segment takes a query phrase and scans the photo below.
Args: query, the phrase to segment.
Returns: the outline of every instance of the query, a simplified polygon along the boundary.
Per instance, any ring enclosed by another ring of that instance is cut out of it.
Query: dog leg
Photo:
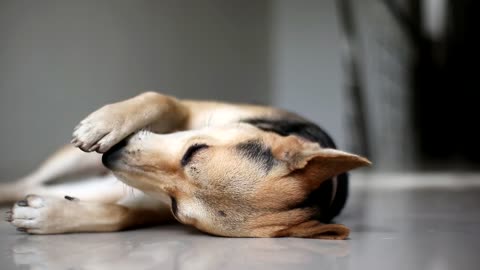
[[[27,186],[33,186],[47,183],[52,180],[59,179],[71,176],[96,175],[107,173],[108,171],[101,162],[101,155],[94,153],[91,154],[83,152],[71,145],[66,145],[59,150],[43,163],[40,167],[20,181],[23,184]]]
[[[72,176],[97,175],[109,172],[101,163],[101,155],[94,153],[85,153],[70,145],[66,145],[55,153],[34,171],[26,176],[16,181],[4,184],[0,184],[0,203],[11,202],[22,199],[25,195],[35,192],[43,187],[41,186],[53,180],[65,178]]]
[[[65,198],[48,197],[35,195],[29,195],[23,200],[16,202],[9,214],[7,221],[11,222],[20,231],[32,234],[53,234],[83,232],[109,232],[122,230],[135,227],[153,225],[173,221],[172,215],[167,207],[161,207],[161,202],[153,207],[149,207],[141,203],[134,203],[130,202],[131,206],[127,205],[90,202],[83,201],[72,197],[65,196]]]
[[[104,106],[91,114],[81,121],[74,130],[72,143],[84,151],[89,152],[95,151],[102,154],[126,137],[139,130],[146,127],[156,133],[166,133],[190,129],[197,129],[208,126],[238,122],[239,120],[262,115],[271,115],[274,111],[275,115],[288,115],[288,113],[283,111],[261,106],[239,105],[223,103],[185,100],[180,100],[154,92],[146,92],[130,99]]]
[[[173,98],[156,93],[148,92],[133,98],[117,103],[107,105],[94,112],[78,124],[74,130],[72,143],[84,151],[88,152],[95,151],[101,153],[105,152],[114,145],[134,132],[139,130],[148,126],[153,132],[162,133],[183,129],[187,118],[188,112],[187,108]]]
[[[133,192],[131,187],[127,186],[116,178],[113,174],[108,174],[104,176],[99,176],[87,177],[79,179],[77,181],[45,186],[37,186],[24,191],[18,200],[22,199],[29,194],[34,194],[47,197],[53,197],[62,198],[67,195],[86,201],[108,203],[114,203],[129,194]]]

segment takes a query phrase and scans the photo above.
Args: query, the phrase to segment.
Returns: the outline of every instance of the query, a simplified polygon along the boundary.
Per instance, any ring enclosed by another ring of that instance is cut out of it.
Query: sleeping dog
[[[335,143],[321,128],[299,116],[289,112],[269,107],[176,99],[159,93],[148,92],[124,101],[107,105],[89,115],[74,128],[72,144],[61,149],[34,172],[13,184],[0,186],[0,200],[17,201],[8,213],[7,220],[21,231],[31,234],[49,234],[83,232],[108,232],[159,224],[175,220],[214,235],[233,237],[297,237],[331,239],[346,239],[350,231],[345,225],[329,223],[341,211],[346,201],[348,186],[347,171],[371,164],[366,158],[334,149]],[[84,180],[51,185],[46,183],[74,175]],[[125,189],[121,182],[132,188]]]

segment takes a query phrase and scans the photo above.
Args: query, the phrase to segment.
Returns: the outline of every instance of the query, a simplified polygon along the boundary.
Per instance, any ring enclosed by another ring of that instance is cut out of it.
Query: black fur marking
[[[344,173],[337,176],[337,190],[334,201],[330,202],[333,190],[333,183],[331,179],[326,181],[318,188],[310,193],[304,201],[298,205],[295,205],[294,208],[313,208],[317,209],[317,213],[312,217],[323,222],[329,222],[341,212],[346,202],[348,191],[348,174]],[[269,132],[273,132],[282,136],[295,135],[310,141],[318,143],[321,147],[328,148],[336,148],[335,144],[329,135],[322,129],[318,126],[305,120],[289,118],[281,119],[255,118],[242,120],[242,122],[250,124],[262,130]]]
[[[327,222],[338,216],[344,207],[348,197],[348,173],[344,173],[337,176],[337,190],[336,194],[335,199],[332,203],[328,209],[328,211],[324,211],[324,213],[322,214],[320,219],[325,222]]]
[[[329,135],[322,129],[318,126],[312,123],[307,121],[288,119],[270,119],[257,118],[253,119],[248,119],[241,122],[250,124],[262,130],[276,133],[282,136],[295,135],[299,136],[306,139],[310,141],[319,143],[322,147],[329,148],[336,148],[335,144]]]
[[[256,163],[260,163],[264,169],[267,173],[271,170],[275,163],[275,160],[272,153],[270,148],[266,147],[264,144],[257,140],[250,140],[245,142],[244,142],[237,145],[236,148],[242,155]]]
[[[226,217],[228,215],[223,211],[218,211],[218,214],[223,217]]]
[[[208,148],[208,145],[204,144],[194,144],[189,147],[183,156],[181,160],[181,164],[183,168],[184,167],[189,163],[196,152],[202,149],[207,148]]]

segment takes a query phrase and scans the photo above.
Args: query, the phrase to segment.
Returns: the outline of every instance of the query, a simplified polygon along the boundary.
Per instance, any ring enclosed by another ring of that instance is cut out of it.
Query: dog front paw
[[[122,108],[121,104],[110,104],[112,105],[107,105],[94,112],[84,119],[75,127],[71,143],[85,152],[90,152],[95,151],[99,153],[104,153],[114,145],[126,137],[132,132],[134,131],[127,121],[126,115]]]
[[[6,220],[16,227],[18,231],[33,234],[47,234],[60,233],[64,232],[64,228],[68,225],[68,220],[65,219],[64,210],[66,204],[73,204],[75,201],[64,199],[34,195],[28,195],[22,200],[16,202],[10,211],[8,211]]]

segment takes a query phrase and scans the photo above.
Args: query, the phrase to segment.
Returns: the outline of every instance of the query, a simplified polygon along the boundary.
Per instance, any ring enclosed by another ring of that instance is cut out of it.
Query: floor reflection
[[[237,239],[213,237],[194,233],[185,233],[185,228],[170,226],[164,229],[160,227],[142,231],[107,234],[88,234],[41,236],[27,236],[17,239],[12,249],[14,262],[19,266],[26,266],[30,269],[160,269],[215,269],[264,269],[267,264],[269,269],[285,269],[311,267],[313,263],[320,269],[324,267],[336,269],[337,259],[348,255],[350,250],[350,241],[323,241],[312,239]]]

